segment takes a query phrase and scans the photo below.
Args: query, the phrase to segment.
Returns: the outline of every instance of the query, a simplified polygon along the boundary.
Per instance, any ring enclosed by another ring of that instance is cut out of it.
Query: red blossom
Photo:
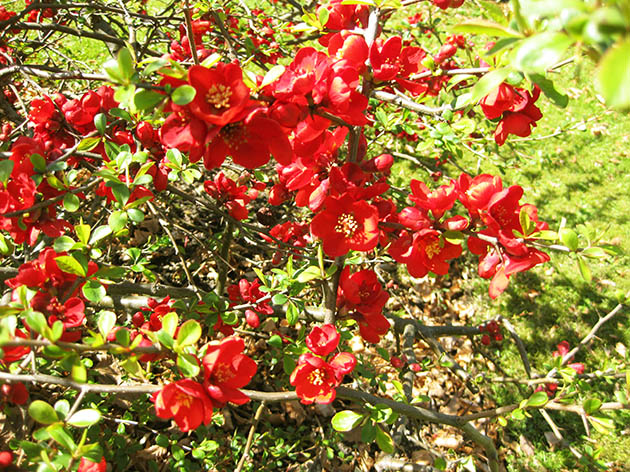
[[[213,403],[201,384],[189,379],[183,379],[176,382],[168,384],[153,396],[156,414],[161,418],[168,419],[173,418],[181,431],[185,432],[196,429],[202,422],[205,426],[210,423],[212,418]]]
[[[340,336],[333,324],[326,324],[324,325],[314,327],[311,332],[306,338],[306,345],[313,353],[319,356],[326,356],[335,350],[339,344]]]
[[[345,194],[338,198],[331,196],[325,200],[325,209],[314,217],[311,223],[311,233],[322,240],[324,252],[331,257],[336,257],[344,255],[350,250],[369,251],[375,248],[378,242],[379,231],[378,226],[378,212],[376,208],[365,201],[354,201],[349,195]]]
[[[239,405],[249,402],[249,397],[238,390],[248,384],[256,372],[257,368],[256,362],[242,353],[244,349],[244,341],[237,337],[229,337],[209,346],[206,355],[203,359],[204,373],[204,387],[216,405],[221,406],[229,402]]]
[[[352,371],[357,362],[355,358],[352,354],[345,352],[337,354],[329,363],[321,358],[308,353],[302,354],[299,359],[296,367],[292,373],[290,379],[290,384],[296,387],[296,393],[303,404],[319,403],[320,404],[328,404],[335,400],[336,392],[335,388],[340,384],[344,376]]]
[[[77,472],[105,472],[107,468],[107,463],[104,456],[103,456],[100,461],[96,463],[82,456]]]

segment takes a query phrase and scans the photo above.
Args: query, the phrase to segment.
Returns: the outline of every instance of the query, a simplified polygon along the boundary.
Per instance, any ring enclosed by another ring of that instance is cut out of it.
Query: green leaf
[[[88,245],[94,245],[95,243],[108,236],[112,233],[112,229],[107,225],[101,225],[94,229],[89,240]]]
[[[59,417],[63,419],[64,418],[66,417],[70,409],[70,405],[68,401],[64,399],[57,401],[54,406],[55,411],[58,413]]]
[[[106,289],[101,283],[96,280],[89,280],[82,286],[82,292],[85,297],[90,301],[95,304],[101,301],[106,295]]]
[[[67,423],[73,426],[83,428],[88,427],[97,423],[101,419],[101,415],[99,411],[95,409],[82,409],[73,414],[67,421]]]
[[[14,163],[13,161],[9,159],[5,159],[5,160],[0,161],[0,181],[1,183],[5,183],[9,180],[8,179],[12,172],[13,166],[14,168]]]
[[[275,334],[268,339],[268,344],[274,347],[278,348],[282,348],[283,343],[282,339],[279,335]]]
[[[496,22],[500,24],[507,22],[507,19],[503,11],[499,5],[495,3],[490,1],[478,0],[487,14]]]
[[[40,400],[35,400],[29,405],[28,410],[28,415],[36,421],[43,424],[51,424],[60,421],[57,414],[52,406],[45,402]]]
[[[590,283],[592,280],[592,274],[590,268],[587,263],[582,257],[578,256],[577,259],[578,268],[581,275],[585,282]]]
[[[184,353],[180,353],[177,358],[177,365],[182,372],[184,376],[189,377],[195,377],[200,373],[200,368],[194,356]]]
[[[53,324],[51,328],[49,337],[50,341],[55,342],[60,339],[63,334],[64,330],[63,322],[60,320],[56,320]]]
[[[376,442],[380,449],[384,452],[391,455],[394,451],[394,444],[392,439],[390,435],[384,431],[378,426],[376,426]]]
[[[349,410],[345,410],[339,412],[334,415],[331,421],[332,427],[337,431],[342,432],[346,432],[351,430],[355,428],[363,419],[365,415]]]
[[[65,252],[70,250],[75,244],[74,240],[68,236],[63,235],[57,238],[54,242],[53,247],[56,252]]]
[[[72,212],[77,211],[80,205],[80,201],[78,197],[74,194],[72,193],[66,193],[64,196],[63,201],[63,205],[65,209],[69,212]]]
[[[475,103],[487,95],[499,86],[507,77],[512,71],[511,69],[506,67],[494,70],[484,75],[471,89],[469,103]]]
[[[320,269],[316,266],[309,266],[297,276],[297,281],[301,283],[305,283],[310,281],[321,277],[320,273]]]
[[[30,156],[30,160],[33,165],[35,171],[39,173],[45,173],[47,169],[46,168],[46,159],[40,155],[38,154],[33,154]]]
[[[592,426],[599,432],[602,434],[609,434],[615,430],[615,425],[613,420],[607,416],[601,413],[596,413],[598,414],[588,415],[587,417]]]
[[[361,441],[365,443],[370,443],[374,441],[376,437],[376,427],[372,422],[368,422],[361,428]]]
[[[538,74],[531,74],[529,77],[534,83],[538,85],[541,90],[548,98],[552,100],[555,105],[561,108],[565,108],[568,104],[569,100],[568,96],[559,92],[555,87],[553,82],[542,75]]]
[[[288,300],[287,296],[283,294],[279,293],[273,296],[271,300],[272,300],[272,303],[277,305],[281,305],[285,304]]]
[[[159,342],[167,348],[169,349],[173,349],[174,344],[174,340],[172,336],[168,333],[163,330],[159,330],[161,331],[158,331],[156,336],[157,336]]]
[[[129,217],[133,222],[138,223],[142,222],[144,220],[145,216],[143,212],[142,211],[135,208],[127,209],[127,213]]]
[[[74,381],[78,383],[85,383],[87,380],[87,371],[85,366],[79,361],[77,363],[73,364],[71,370],[71,376]]]
[[[123,47],[118,53],[118,69],[124,81],[127,82],[131,79],[135,72],[134,63],[135,62],[131,52],[127,47]]]
[[[115,337],[116,343],[124,347],[128,347],[130,343],[130,335],[128,330],[126,329],[118,329],[115,334]]]
[[[49,328],[48,323],[45,316],[41,313],[37,311],[29,310],[26,315],[25,320],[31,329],[43,335],[47,332]]]
[[[277,65],[273,67],[266,73],[260,86],[260,88],[264,88],[277,80],[285,72],[285,67],[281,65]],[[328,10],[323,7],[320,11],[324,11],[328,12]],[[326,23],[324,22],[322,25]]]
[[[558,63],[562,58],[566,50],[574,41],[565,34],[553,32],[543,32],[522,41],[518,47],[514,50],[511,65],[522,72],[535,72],[543,74],[552,66]]]
[[[294,303],[290,301],[287,306],[287,311],[286,318],[289,325],[295,325],[299,319],[299,311],[297,307]]]
[[[596,398],[589,398],[583,402],[583,407],[585,411],[587,414],[591,414],[597,411],[598,411],[602,404],[601,400],[600,400]]]
[[[577,233],[573,230],[569,228],[561,228],[558,233],[559,241],[566,246],[572,251],[577,251],[579,244],[578,237]]]
[[[111,227],[112,232],[116,233],[120,231],[126,227],[128,219],[126,211],[117,210],[112,213],[108,218],[108,222],[110,229]]]
[[[116,200],[124,206],[128,201],[131,193],[129,188],[127,185],[120,183],[113,182],[109,184],[109,185]]]
[[[198,341],[202,334],[202,330],[201,326],[197,321],[193,320],[189,320],[181,325],[177,338],[177,344],[181,347],[194,344]]]
[[[110,59],[102,65],[107,75],[111,81],[118,84],[125,82],[117,60],[113,59]]]
[[[55,260],[60,270],[67,273],[76,275],[84,277],[86,276],[86,271],[82,264],[73,257],[68,255],[64,256],[59,256],[55,258]]]
[[[89,137],[82,139],[77,149],[79,151],[89,151],[97,147],[101,141],[102,137]]]
[[[172,337],[176,330],[179,321],[178,316],[176,312],[172,311],[163,316],[162,321],[162,329]]]
[[[513,37],[517,38],[523,36],[519,32],[515,31],[508,27],[487,20],[479,19],[468,20],[458,24],[453,27],[452,30],[459,33],[466,33],[481,34],[499,37]]]
[[[630,38],[626,37],[623,41],[619,41],[609,49],[603,57],[598,66],[596,73],[596,86],[598,91],[604,98],[608,106],[620,109],[626,109],[630,108],[630,59]]]
[[[135,94],[133,99],[135,107],[139,110],[146,110],[153,109],[161,102],[166,98],[166,96],[155,91],[151,90],[143,89],[139,89]]]
[[[68,451],[71,452],[75,451],[77,447],[72,437],[65,429],[61,424],[54,424],[45,429],[52,439]]]
[[[98,328],[100,333],[105,340],[108,335],[114,327],[116,323],[116,316],[114,312],[108,311],[101,311],[98,321]]]
[[[186,105],[192,102],[196,94],[196,90],[192,86],[188,85],[182,85],[174,90],[171,96],[172,101],[176,104],[182,106]]]
[[[462,244],[465,238],[464,234],[460,231],[454,231],[448,230],[450,231],[445,231],[443,234],[443,238],[451,244],[460,245]]]
[[[286,355],[284,356],[283,357],[283,369],[286,375],[290,376],[293,371],[295,370],[296,364],[295,360],[290,356]]]
[[[80,242],[84,244],[88,243],[91,232],[91,228],[89,225],[83,224],[78,224],[80,225],[75,225],[74,228],[76,234]]]
[[[538,391],[533,394],[526,402],[526,406],[531,407],[540,407],[544,405],[548,402],[548,397],[545,391]]]

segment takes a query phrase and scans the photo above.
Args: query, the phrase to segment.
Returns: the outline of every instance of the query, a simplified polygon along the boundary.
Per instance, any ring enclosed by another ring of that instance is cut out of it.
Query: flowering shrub
[[[6,294],[0,307],[0,404],[24,408],[40,428],[32,435],[15,436],[10,448],[22,451],[18,466],[30,470],[105,471],[115,454],[96,430],[112,419],[108,409],[133,409],[151,434],[168,429],[160,420],[173,420],[179,432],[202,437],[233,409],[261,402],[241,461],[247,458],[262,411],[270,403],[298,400],[304,405],[352,401],[356,407],[333,416],[332,427],[339,432],[361,427],[361,439],[391,454],[395,450],[391,433],[400,415],[457,428],[481,449],[491,471],[499,471],[500,459],[494,443],[472,421],[499,413],[457,416],[425,408],[429,400],[414,396],[412,380],[424,370],[412,347],[422,340],[444,355],[436,338],[454,333],[475,337],[485,346],[504,339],[496,320],[474,327],[426,326],[412,315],[393,311],[397,273],[414,279],[458,273],[465,252],[478,256],[478,276],[489,280],[489,297],[498,298],[516,275],[548,262],[553,249],[575,256],[584,274],[584,257],[603,258],[615,251],[589,239],[583,248],[573,229],[542,221],[520,185],[510,185],[497,175],[461,173],[452,179],[433,169],[425,183],[415,175],[399,186],[392,177],[404,152],[432,148],[446,163],[480,133],[495,126],[494,136],[474,145],[476,154],[510,143],[510,135],[529,137],[543,115],[536,104],[544,95],[558,102],[558,93],[546,72],[560,66],[577,33],[532,31],[516,1],[511,12],[499,8],[505,24],[471,20],[453,28],[455,32],[482,33],[512,38],[475,57],[469,36],[445,33],[431,17],[463,6],[464,0],[426,2],[421,15],[412,1],[345,2],[329,0],[301,13],[276,1],[252,10],[243,2],[225,2],[224,6],[173,4],[182,17],[146,14],[152,2],[122,6],[30,3],[19,13],[0,7],[2,77],[20,73],[50,81],[38,96],[17,74],[11,87],[1,80],[0,106],[9,111],[0,136],[0,251],[7,259]],[[109,45],[112,54],[95,75],[38,64],[29,44],[36,31],[83,36],[86,13],[96,29],[86,36]],[[575,354],[564,341],[558,345],[542,402],[533,387],[513,412],[542,407],[558,392],[559,376],[585,375],[586,365],[572,362]],[[367,349],[389,360],[405,381],[388,390],[363,351]],[[121,16],[131,32],[123,40],[103,17],[103,11]],[[384,28],[397,8],[418,31]],[[30,384],[54,385],[81,393],[48,396]],[[602,91],[617,106],[629,105],[616,95],[606,78]],[[81,89],[54,89],[51,81],[68,79]],[[198,459],[215,446],[206,441],[192,456]],[[409,351],[392,357],[384,346],[394,346]],[[533,39],[547,53],[538,58],[532,51]],[[142,408],[122,397],[141,394]]]

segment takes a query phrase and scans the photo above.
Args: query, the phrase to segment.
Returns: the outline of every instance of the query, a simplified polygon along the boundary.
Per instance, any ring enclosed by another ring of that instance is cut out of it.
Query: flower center
[[[216,383],[223,383],[233,377],[233,373],[229,365],[225,363],[221,363],[216,366],[213,373],[213,377],[216,381]]]
[[[435,255],[440,253],[440,249],[439,242],[436,240],[429,244],[425,247],[425,252],[427,256],[429,259],[433,259]]]
[[[222,128],[220,132],[223,139],[230,148],[238,148],[241,143],[247,143],[247,137],[243,131],[243,127],[241,122],[237,122],[235,123],[230,123],[226,125]]]
[[[174,403],[185,408],[189,408],[191,405],[193,401],[193,397],[190,396],[183,392],[177,392],[176,395],[176,400]]]
[[[206,102],[211,105],[218,109],[224,108],[228,108],[230,104],[229,102],[232,95],[232,91],[229,87],[222,84],[213,84],[209,89],[206,95]]]
[[[344,213],[339,216],[335,227],[335,231],[344,235],[349,238],[353,236],[358,229],[358,224],[356,220],[353,215],[348,213]]]
[[[324,384],[325,373],[320,369],[317,369],[313,371],[308,375],[308,381],[313,385],[319,386]]]

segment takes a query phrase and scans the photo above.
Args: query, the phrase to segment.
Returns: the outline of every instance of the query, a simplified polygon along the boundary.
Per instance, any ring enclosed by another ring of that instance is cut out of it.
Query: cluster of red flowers
[[[334,325],[328,324],[314,327],[311,332],[306,338],[306,345],[311,352],[304,353],[300,356],[296,367],[290,377],[290,384],[296,387],[296,393],[302,403],[307,404],[315,403],[328,404],[335,400],[336,394],[335,388],[341,384],[344,376],[352,371],[356,364],[356,359],[353,354],[346,352],[339,352],[328,362],[324,359],[335,350],[339,344],[340,336]]]
[[[153,399],[157,416],[166,419],[173,418],[178,427],[184,432],[195,429],[202,424],[207,425],[211,422],[213,407],[222,407],[228,402],[241,405],[249,401],[248,397],[239,390],[250,382],[257,369],[256,362],[244,354],[244,341],[239,337],[228,337],[219,342],[210,344],[202,361],[204,379],[202,383],[187,378],[168,384],[153,395]]]
[[[246,279],[241,279],[238,284],[233,284],[227,288],[229,298],[233,302],[232,305],[239,303],[249,303],[253,305],[252,309],[245,309],[246,322],[252,327],[257,328],[260,324],[259,315],[272,315],[274,312],[273,307],[269,304],[269,300],[261,301],[261,299],[266,298],[266,294],[260,290],[260,281],[257,279],[251,283]]]
[[[85,306],[80,289],[82,284],[75,283],[77,279],[76,275],[65,272],[60,269],[55,259],[66,254],[56,252],[51,248],[45,248],[40,254],[37,259],[21,265],[15,278],[7,280],[6,284],[13,289],[13,301],[19,301],[16,288],[23,286],[38,290],[29,303],[31,307],[47,316],[50,327],[58,320],[63,323],[63,333],[60,340],[72,342],[79,340],[82,335],[81,328],[85,320]],[[87,271],[88,276],[94,274],[98,269],[96,263],[89,261]]]
[[[342,316],[347,314],[357,321],[361,335],[367,342],[378,343],[380,339],[388,330],[390,326],[389,322],[382,313],[383,309],[389,298],[389,294],[381,286],[374,271],[365,269],[351,274],[350,266],[346,266],[340,276],[337,299],[338,312]]]
[[[532,93],[522,88],[517,88],[503,82],[499,87],[482,99],[480,103],[484,115],[491,120],[500,118],[499,122],[494,134],[495,141],[499,145],[503,145],[509,134],[526,137],[531,135],[531,128],[536,126],[536,121],[542,118],[542,114],[535,104],[540,95],[541,91],[539,87],[535,85]]]
[[[552,353],[553,357],[563,357],[567,355],[570,351],[570,345],[566,340],[561,342],[557,346],[557,350]],[[583,363],[571,363],[567,365],[572,369],[578,374],[583,374],[585,370],[585,367]]]
[[[496,321],[492,320],[480,326],[479,327],[479,331],[489,333],[483,335],[481,339],[481,343],[485,345],[490,345],[493,340],[499,342],[503,340],[503,334],[502,336],[500,325]]]
[[[249,188],[245,185],[239,185],[233,180],[226,176],[223,172],[219,172],[215,176],[213,180],[208,180],[204,182],[204,190],[219,203],[225,206],[232,217],[238,220],[245,220],[248,216],[248,212],[246,205],[257,197],[259,190],[264,190],[265,184],[261,182],[254,182],[253,188]]]

